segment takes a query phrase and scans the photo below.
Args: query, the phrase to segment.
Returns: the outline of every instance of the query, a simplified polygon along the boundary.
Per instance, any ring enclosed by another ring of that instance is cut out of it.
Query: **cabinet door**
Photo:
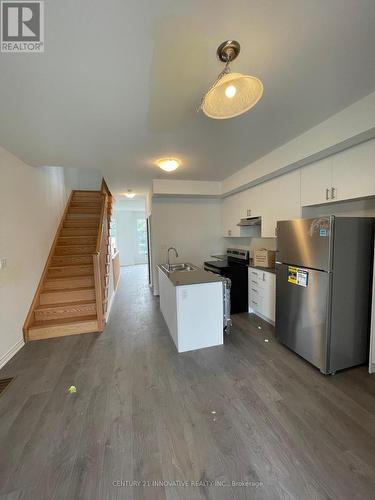
[[[222,235],[225,236],[230,236],[231,231],[230,210],[230,197],[223,199],[222,204]]]
[[[375,140],[371,140],[341,152],[333,156],[332,175],[332,186],[334,190],[333,194],[337,200],[345,200],[371,196],[375,196]]]
[[[262,281],[263,279],[264,285],[262,292],[262,308],[260,312],[268,319],[270,319],[273,323],[275,320],[275,288],[276,278],[273,273],[263,272]]]
[[[302,168],[301,171],[301,205],[304,206],[326,203],[330,201],[330,190],[332,186],[332,156],[324,159]]]
[[[233,237],[240,236],[240,229],[237,225],[240,219],[240,200],[239,193],[228,197],[223,200],[222,209],[222,233],[224,237]]]
[[[273,179],[261,185],[262,186],[261,199],[261,207],[260,214],[262,218],[261,237],[276,237],[276,226],[278,220],[287,220],[301,217],[300,190],[300,172],[297,170]]]
[[[256,217],[260,215],[259,212],[261,196],[261,189],[260,185],[258,185],[241,192],[241,217]]]

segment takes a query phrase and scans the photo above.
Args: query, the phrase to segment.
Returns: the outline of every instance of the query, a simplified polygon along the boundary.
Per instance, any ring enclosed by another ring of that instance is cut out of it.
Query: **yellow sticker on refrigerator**
[[[288,266],[288,282],[292,284],[304,287],[308,287],[308,271],[292,266]]]

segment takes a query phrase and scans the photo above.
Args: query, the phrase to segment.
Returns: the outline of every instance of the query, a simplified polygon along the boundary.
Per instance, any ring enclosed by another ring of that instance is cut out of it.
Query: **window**
[[[138,220],[137,218],[137,224],[136,228],[137,232],[137,251],[138,255],[142,255],[143,256],[147,255],[147,238],[146,219],[142,218],[143,219],[139,218]]]

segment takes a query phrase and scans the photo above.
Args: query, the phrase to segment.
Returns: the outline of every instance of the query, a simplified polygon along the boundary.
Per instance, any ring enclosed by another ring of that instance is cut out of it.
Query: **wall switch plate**
[[[0,269],[3,269],[7,267],[7,260],[5,258],[1,258],[3,259],[0,259]]]

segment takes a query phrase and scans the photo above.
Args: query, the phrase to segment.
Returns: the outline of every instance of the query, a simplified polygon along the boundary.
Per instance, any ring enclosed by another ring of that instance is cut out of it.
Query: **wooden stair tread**
[[[91,238],[95,238],[96,240],[96,235],[79,235],[65,236],[61,235],[60,237],[59,235],[59,239],[74,239]]]
[[[70,268],[71,267],[75,269],[77,269],[81,267],[85,267],[86,266],[93,270],[94,268],[95,267],[89,264],[70,264],[66,266],[50,266],[48,269],[49,272],[50,270],[54,271],[58,269],[63,269],[65,270]],[[77,276],[76,274],[72,274],[72,278],[73,277]],[[84,274],[80,274],[79,276],[87,276]],[[61,276],[56,276],[56,278],[59,278]],[[49,279],[51,278],[46,278]]]
[[[82,274],[78,276],[74,275],[69,276],[69,275],[60,276],[52,277],[46,277],[48,278],[44,281],[67,280],[72,280],[70,279],[77,280],[77,281],[82,278],[93,277],[93,273],[90,273],[86,274]],[[69,266],[65,266],[67,267],[61,267],[64,269]]]
[[[95,250],[94,252],[90,252],[78,254],[59,255],[54,254],[54,257],[60,258],[63,257],[67,257],[72,258],[76,257],[89,256],[87,255],[91,256],[91,255],[96,253]],[[77,265],[79,265],[78,263]]]
[[[82,301],[77,301],[73,303],[71,302],[64,303],[52,304],[38,305],[35,310],[37,311],[41,310],[45,310],[59,308],[76,306],[89,305],[94,305],[97,303],[93,300],[84,300]]]
[[[52,326],[64,325],[71,324],[75,325],[80,323],[84,323],[88,321],[96,321],[96,315],[91,315],[89,316],[80,316],[76,318],[66,318],[56,319],[41,321],[34,321],[30,326],[30,330],[37,328],[48,328]]]
[[[94,290],[94,287],[92,286],[88,286],[90,287],[84,287],[70,288],[66,289],[50,290],[42,291],[42,294],[48,293],[52,293],[59,292],[57,293],[72,292],[81,291]]]

